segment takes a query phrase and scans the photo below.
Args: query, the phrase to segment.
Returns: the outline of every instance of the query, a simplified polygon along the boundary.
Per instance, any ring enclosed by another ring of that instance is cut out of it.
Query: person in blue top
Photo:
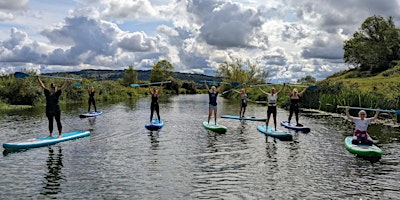
[[[148,85],[149,91],[151,95],[151,108],[150,123],[153,124],[152,118],[153,120],[153,114],[155,110],[158,118],[158,121],[161,122],[161,120],[159,112],[159,108],[158,99],[160,95],[162,90],[162,84],[163,86],[162,82],[158,90],[155,88],[150,87],[150,84]]]
[[[47,89],[41,80],[39,76],[38,77],[38,81],[41,88],[43,88],[45,96],[46,96],[46,116],[48,119],[49,123],[49,127],[48,127],[50,132],[49,137],[52,137],[53,133],[53,124],[54,118],[55,118],[57,125],[58,131],[59,133],[58,138],[62,138],[62,135],[61,112],[59,104],[59,98],[64,90],[65,90],[70,82],[69,80],[66,81],[61,88],[61,89],[57,90],[56,84],[52,83],[51,84],[50,89]]]
[[[211,90],[208,86],[206,81],[204,81],[206,89],[207,89],[209,97],[209,107],[208,122],[209,124],[211,117],[212,113],[214,113],[214,120],[216,126],[217,124],[217,102],[218,92],[220,88],[220,85],[217,89],[215,86],[211,86]]]
[[[96,113],[97,111],[96,105],[95,102],[95,97],[94,99],[95,94],[95,90],[93,86],[90,86],[88,89],[89,98],[88,103],[88,114],[90,111],[91,104],[93,104],[95,111]]]

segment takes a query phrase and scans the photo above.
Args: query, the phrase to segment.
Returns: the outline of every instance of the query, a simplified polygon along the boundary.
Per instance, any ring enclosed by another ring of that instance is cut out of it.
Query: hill
[[[84,70],[72,72],[64,72],[50,73],[46,73],[46,75],[60,76],[73,75],[88,79],[100,81],[103,80],[116,80],[124,77],[124,70],[103,70],[87,69],[89,70]],[[193,81],[198,84],[201,80],[206,80],[219,81],[222,79],[202,74],[194,74],[188,73],[174,72],[172,76],[173,78],[178,79],[182,81]],[[141,81],[147,81],[150,79],[151,71],[149,70],[136,70],[138,73],[138,80]]]

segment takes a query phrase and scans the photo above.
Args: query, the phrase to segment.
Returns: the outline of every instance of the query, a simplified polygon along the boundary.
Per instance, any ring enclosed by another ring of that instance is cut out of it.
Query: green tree
[[[160,61],[154,65],[151,71],[150,81],[153,82],[157,82],[164,81],[169,77],[170,77],[173,71],[174,67],[171,63],[166,60],[162,60]]]
[[[298,83],[316,83],[316,79],[312,76],[311,75],[307,75],[307,76],[297,80]]]
[[[373,73],[384,71],[389,68],[393,60],[400,60],[400,29],[395,27],[392,17],[389,17],[386,21],[383,17],[375,15],[366,19],[361,26],[361,28],[353,34],[353,38],[349,39],[344,42],[344,59],[346,63],[354,64],[357,67],[364,71],[369,70]]]
[[[257,65],[253,64],[249,61],[243,63],[240,59],[236,59],[235,61],[231,63],[225,62],[219,65],[219,70],[218,68],[217,75],[223,77],[224,77],[224,81],[231,82],[235,82],[243,84],[244,83],[249,84],[261,82],[265,82],[265,80],[268,76],[268,72],[261,70]]]
[[[131,84],[136,82],[137,80],[138,75],[137,71],[135,71],[133,66],[129,66],[127,70],[125,70],[123,80],[122,78],[122,83],[120,83],[124,86],[129,87],[130,85]]]

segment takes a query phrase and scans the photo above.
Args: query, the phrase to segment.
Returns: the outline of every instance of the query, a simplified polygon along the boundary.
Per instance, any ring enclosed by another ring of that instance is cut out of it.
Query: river
[[[383,150],[383,157],[377,162],[372,162],[348,153],[343,144],[345,136],[351,134],[351,127],[337,119],[300,116],[301,123],[312,128],[310,133],[294,133],[294,141],[283,141],[267,138],[256,130],[264,122],[240,121],[218,118],[218,122],[228,127],[227,134],[219,134],[207,131],[202,127],[202,121],[207,119],[208,95],[179,95],[160,99],[161,118],[166,122],[164,128],[159,132],[148,132],[143,125],[149,121],[150,98],[133,99],[128,101],[111,104],[98,103],[98,109],[105,113],[97,118],[82,119],[77,116],[86,111],[86,104],[74,104],[63,106],[62,120],[64,132],[79,130],[91,130],[91,136],[50,146],[15,152],[4,151],[0,161],[0,199],[175,199],[400,199],[400,153],[399,132],[372,126],[369,133],[381,142],[377,145]],[[47,120],[43,112],[44,108],[34,108],[27,111],[18,111],[3,113],[0,117],[0,143],[22,140],[48,134]],[[218,114],[238,115],[239,110],[238,103],[218,97]],[[267,107],[256,104],[249,104],[246,112],[246,116],[265,117]],[[287,119],[288,114],[286,110],[278,109],[278,122]]]

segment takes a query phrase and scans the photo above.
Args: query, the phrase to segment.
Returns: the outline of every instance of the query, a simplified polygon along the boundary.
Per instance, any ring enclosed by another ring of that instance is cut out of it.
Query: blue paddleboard
[[[2,148],[9,149],[24,149],[33,148],[51,145],[61,142],[71,140],[88,136],[92,133],[88,131],[73,131],[75,132],[63,133],[61,138],[56,138],[58,137],[58,133],[54,134],[53,135],[52,137],[44,136],[29,139],[25,141],[17,142],[4,143]]]
[[[151,131],[155,131],[161,129],[164,125],[164,123],[162,119],[160,121],[157,119],[152,119],[152,123],[149,123],[145,124],[145,128]]]
[[[229,115],[222,115],[221,118],[234,119],[239,120],[243,120],[258,121],[266,121],[266,118],[260,118],[250,117],[244,116],[244,117]]]
[[[98,112],[90,111],[92,112],[85,113],[80,115],[80,118],[93,117],[95,117],[100,115],[104,112],[100,111],[96,111]]]
[[[281,123],[281,126],[287,127],[286,128],[298,131],[306,132],[310,132],[310,128],[305,126],[296,126],[296,123],[291,122],[290,124],[286,121],[281,121],[280,125]]]
[[[292,134],[289,133],[282,130],[277,129],[275,132],[275,129],[273,127],[269,126],[268,125],[267,129],[265,125],[261,125],[257,127],[257,130],[262,133],[266,135],[267,136],[273,137],[277,138],[281,140],[293,140],[293,138]]]

